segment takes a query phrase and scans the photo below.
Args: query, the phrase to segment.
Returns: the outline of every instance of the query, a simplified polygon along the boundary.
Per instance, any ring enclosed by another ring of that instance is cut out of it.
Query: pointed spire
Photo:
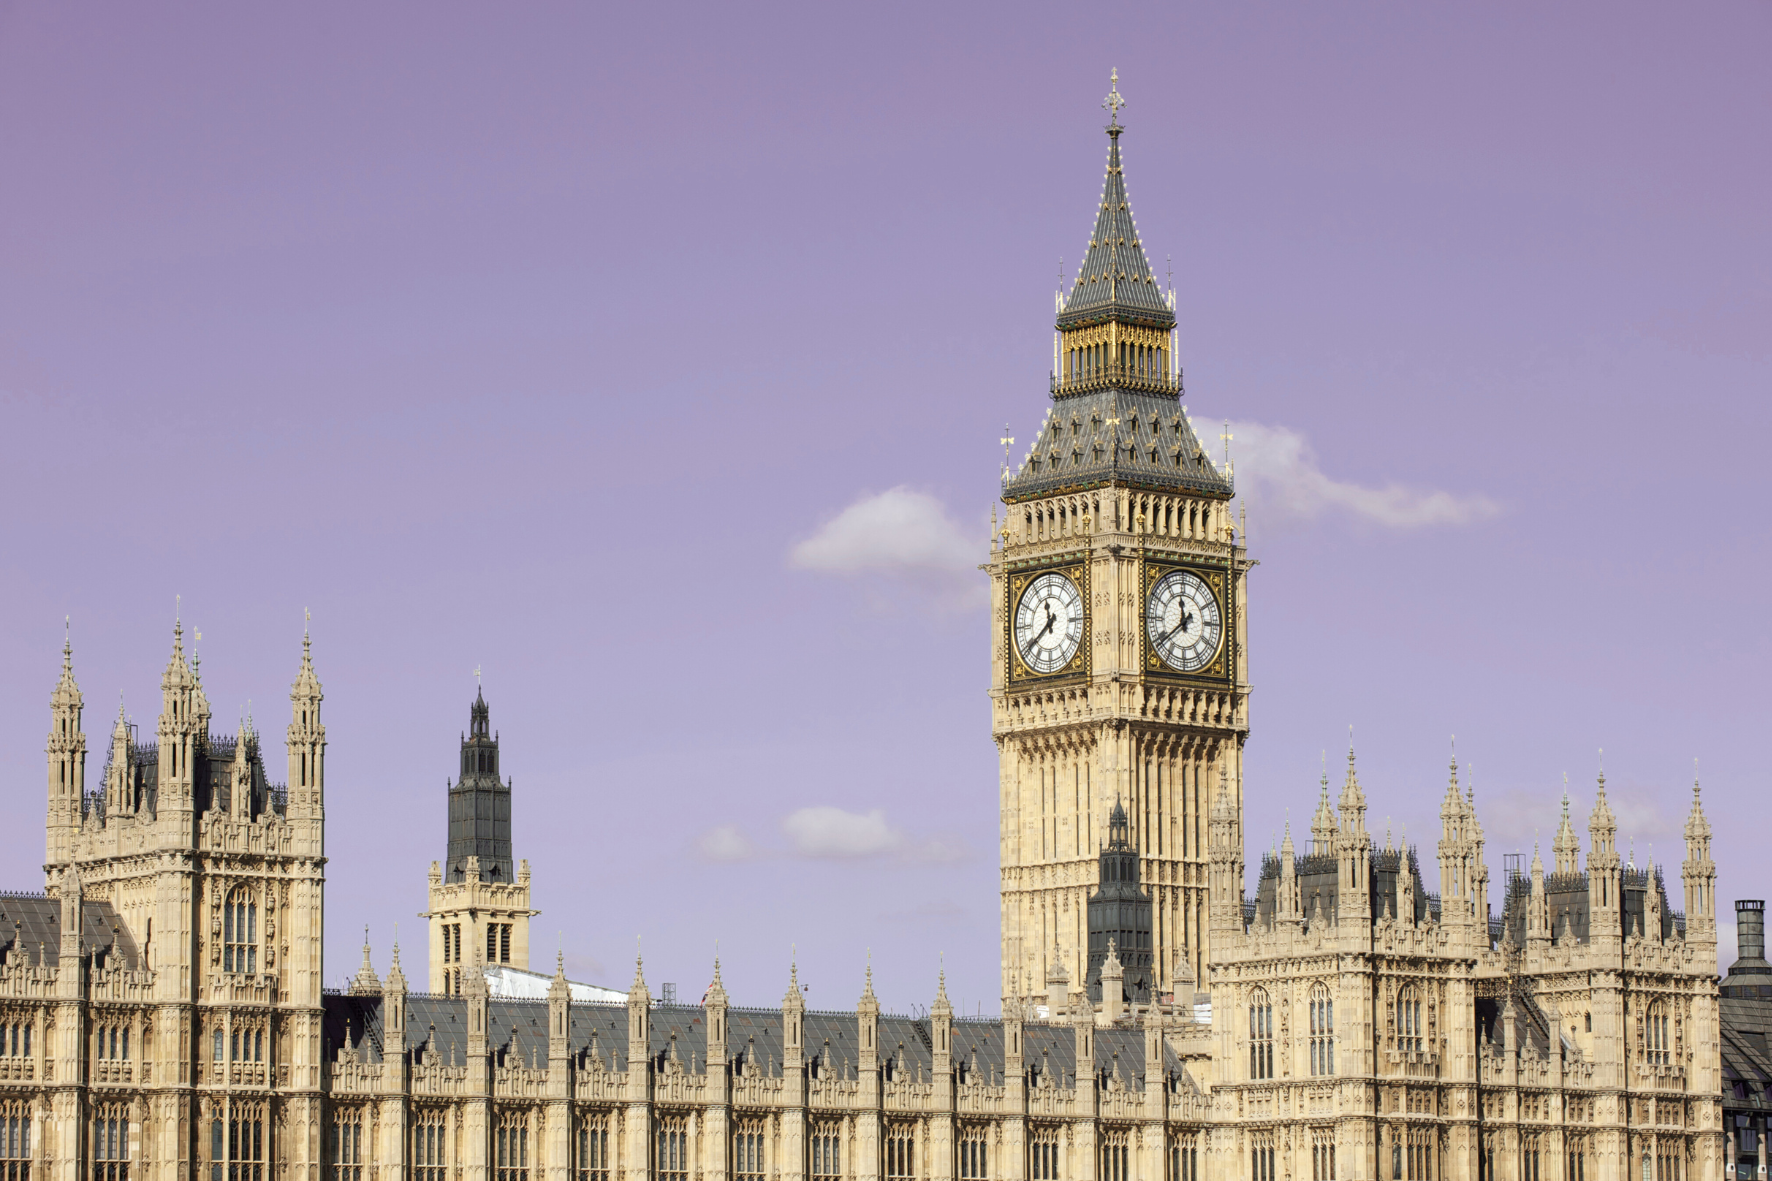
[[[1688,844],[1692,845],[1699,841],[1703,841],[1705,845],[1705,855],[1708,855],[1708,844],[1712,831],[1703,809],[1701,795],[1701,788],[1697,773],[1698,759],[1694,758],[1693,797],[1684,832]]]
[[[348,990],[350,994],[357,995],[382,992],[382,986],[372,966],[372,956],[369,938],[369,929],[366,925],[362,950],[362,962],[358,975],[351,980]]]
[[[318,696],[320,692],[320,684],[314,670],[311,651],[311,637],[309,627],[311,620],[311,613],[304,609],[304,630],[302,640],[302,658],[297,678],[292,688],[292,696]]]
[[[406,980],[402,971],[400,957],[400,949],[396,925],[389,972],[384,988],[388,991],[406,992],[407,988]]]
[[[1365,810],[1365,799],[1357,778],[1356,756],[1353,741],[1353,728],[1350,724],[1346,774],[1339,804],[1344,823],[1354,831],[1362,830]]]
[[[1336,820],[1330,799],[1325,750],[1322,754],[1322,763],[1319,800],[1312,819],[1312,853],[1325,856],[1333,852]]]
[[[75,680],[72,668],[71,651],[71,617],[65,617],[65,629],[63,652],[63,660],[61,677],[58,683],[58,689],[76,689]]]
[[[1116,71],[1108,103],[1114,116],[1106,130],[1109,140],[1107,168],[1095,225],[1080,271],[1057,322],[1060,330],[1113,320],[1166,329],[1173,326],[1176,320],[1155,277],[1139,236],[1127,193],[1121,156],[1120,137],[1126,129],[1117,121],[1117,112],[1126,102],[1118,93]]]
[[[1561,803],[1561,812],[1559,824],[1553,843],[1553,856],[1557,875],[1572,874],[1578,871],[1579,842],[1571,821],[1567,781],[1565,772]]]

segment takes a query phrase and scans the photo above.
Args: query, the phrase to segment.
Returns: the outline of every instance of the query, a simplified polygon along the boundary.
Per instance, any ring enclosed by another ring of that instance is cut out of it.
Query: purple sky
[[[562,938],[575,977],[625,987],[640,933],[650,977],[698,997],[717,938],[737,1001],[774,1003],[794,944],[815,1007],[852,1006],[869,946],[884,1002],[899,1009],[931,998],[940,951],[964,1009],[997,1004],[996,777],[979,575],[1006,420],[1021,449],[1045,409],[1055,275],[1081,258],[1101,181],[1108,68],[1121,72],[1130,194],[1158,269],[1172,252],[1192,416],[1231,428],[1252,532],[1250,858],[1291,814],[1307,824],[1323,748],[1337,767],[1352,722],[1375,823],[1390,817],[1431,855],[1451,733],[1474,766],[1492,863],[1551,834],[1565,770],[1583,826],[1601,746],[1625,843],[1672,863],[1698,755],[1727,899],[1772,894],[1764,853],[1767,690],[1772,311],[1770,6],[1720,4],[1196,6],[41,5],[0,6],[0,386],[6,627],[0,630],[0,886],[41,888],[44,741],[64,614],[70,614],[95,782],[117,693],[151,731],[177,593],[203,637],[204,679],[222,729],[251,701],[276,762],[308,606],[330,741],[328,984],[353,972],[365,922],[382,964],[399,921],[410,971],[422,959],[425,868],[444,849],[444,792],[479,664],[516,792],[516,851],[535,867],[537,966]]]

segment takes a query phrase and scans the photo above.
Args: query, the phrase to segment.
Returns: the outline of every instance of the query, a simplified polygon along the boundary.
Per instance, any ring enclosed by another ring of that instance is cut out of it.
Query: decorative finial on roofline
[[[1119,93],[1117,87],[1117,66],[1111,70],[1110,81],[1110,92],[1102,104],[1103,109],[1109,110],[1111,115],[1110,134],[1116,132],[1120,127],[1117,116],[1119,109],[1126,105],[1126,100]]]

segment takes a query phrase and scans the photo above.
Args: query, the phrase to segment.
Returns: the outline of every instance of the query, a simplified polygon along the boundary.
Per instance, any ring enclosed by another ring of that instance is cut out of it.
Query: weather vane
[[[476,681],[478,687],[481,680],[481,668],[478,664],[473,672],[476,677]]]
[[[1111,71],[1110,84],[1110,93],[1101,105],[1110,111],[1113,126],[1118,126],[1117,116],[1119,109],[1126,105],[1126,100],[1119,93],[1117,87],[1117,67]]]

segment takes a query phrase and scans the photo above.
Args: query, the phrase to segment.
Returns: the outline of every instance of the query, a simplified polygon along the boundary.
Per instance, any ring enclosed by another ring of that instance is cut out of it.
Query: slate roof
[[[1108,128],[1110,141],[1106,174],[1095,224],[1082,267],[1057,321],[1061,330],[1116,320],[1160,329],[1172,328],[1176,318],[1153,274],[1140,239],[1126,189],[1119,140],[1124,128],[1115,125]]]
[[[445,1064],[465,1062],[467,1000],[462,997],[412,992],[407,999],[408,1049],[415,1057],[429,1046]],[[349,1040],[366,1062],[381,1062],[384,1053],[381,995],[324,994],[324,1053],[328,1062]],[[546,1063],[548,1037],[547,1002],[489,999],[488,1045],[503,1058],[514,1053],[522,1062]],[[569,1052],[582,1060],[594,1051],[608,1070],[624,1070],[627,1065],[627,1007],[619,1005],[574,1002],[569,1007]],[[780,1009],[729,1008],[727,1059],[745,1070],[780,1077],[783,1065]],[[857,1015],[853,1012],[807,1011],[803,1024],[809,1068],[818,1075],[853,1079],[859,1066]],[[650,1052],[659,1068],[674,1054],[688,1073],[702,1073],[706,1067],[705,1011],[699,1006],[655,1005],[651,1011]],[[878,1021],[880,1054],[908,1077],[930,1077],[934,1066],[929,1020],[883,1014]],[[1002,1083],[1004,1064],[1002,1022],[994,1020],[955,1020],[952,1035],[954,1062],[965,1072],[977,1071],[977,1081]],[[1024,1060],[1032,1072],[1051,1071],[1054,1086],[1075,1085],[1075,1035],[1070,1025],[1024,1024]],[[1144,1074],[1144,1032],[1136,1028],[1097,1029],[1093,1040],[1096,1070],[1104,1075],[1117,1071],[1126,1087],[1142,1086]],[[1165,1048],[1165,1073],[1178,1074],[1183,1066],[1173,1051]]]
[[[1743,947],[1743,952],[1720,983],[1718,1002],[1724,1082],[1724,1106],[1730,1112],[1763,1111],[1772,1105],[1772,985],[1772,967],[1755,948]]]
[[[1115,484],[1160,491],[1181,491],[1226,500],[1235,494],[1232,478],[1218,468],[1173,394],[1143,393],[1108,388],[1063,398],[1050,409],[1019,469],[1004,484],[1004,500],[1009,503],[1060,492]]]
[[[39,894],[0,894],[0,963],[16,964],[15,956],[23,955],[30,964],[56,964],[59,960],[61,937],[61,903],[59,899]],[[108,901],[82,900],[82,949],[85,954],[101,953],[121,957],[111,965],[135,969],[140,967],[138,952],[131,932]]]

